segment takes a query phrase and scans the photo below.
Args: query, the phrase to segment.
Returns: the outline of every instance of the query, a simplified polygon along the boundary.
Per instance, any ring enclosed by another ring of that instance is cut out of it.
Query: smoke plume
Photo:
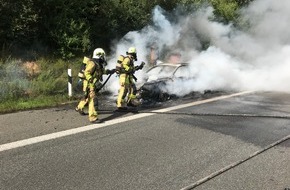
[[[200,9],[186,16],[178,16],[178,12],[172,13],[173,21],[167,16],[170,15],[158,6],[153,10],[152,18],[153,24],[145,27],[139,31],[133,31],[124,36],[113,49],[114,53],[109,66],[114,67],[118,55],[124,54],[131,45],[137,47],[138,59],[137,64],[141,61],[149,62],[149,56],[150,48],[154,47],[160,61],[167,62],[168,55],[176,53],[180,54],[180,61],[190,63],[190,67],[194,80],[177,82],[175,86],[169,86],[168,90],[178,95],[183,95],[190,91],[217,90],[232,90],[241,91],[246,90],[269,91],[290,91],[290,27],[289,23],[290,17],[290,2],[283,0],[255,0],[248,7],[241,10],[241,20],[248,25],[243,30],[238,28],[231,24],[225,24],[213,21],[213,8],[209,6]],[[118,88],[118,79],[111,81],[110,89],[116,93]],[[143,71],[137,71],[136,76],[141,80],[137,82],[143,83],[142,79]]]

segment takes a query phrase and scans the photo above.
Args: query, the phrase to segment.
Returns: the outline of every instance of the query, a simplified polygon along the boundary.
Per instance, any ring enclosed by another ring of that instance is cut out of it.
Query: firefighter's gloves
[[[88,83],[93,83],[93,79],[94,80],[92,76],[89,80],[88,78]]]
[[[134,69],[135,71],[143,69],[143,68],[145,64],[145,62],[142,62],[139,66],[135,66]]]
[[[146,63],[142,61],[139,67],[140,69],[144,69],[143,68],[145,64]]]
[[[116,71],[116,69],[110,69],[112,70],[109,69],[105,71],[107,72],[105,73],[110,74],[114,74]]]

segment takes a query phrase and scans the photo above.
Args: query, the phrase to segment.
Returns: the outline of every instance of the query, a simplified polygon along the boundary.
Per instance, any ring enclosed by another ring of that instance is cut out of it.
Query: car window
[[[174,77],[180,78],[181,77],[186,77],[186,78],[190,77],[190,75],[189,68],[186,66],[182,66],[180,67],[176,70],[176,71],[174,75]]]
[[[176,68],[175,66],[165,65],[160,66],[162,65],[158,66],[154,68],[153,68],[147,72],[147,73],[149,77],[151,76],[155,76],[157,78],[171,77],[173,74]]]

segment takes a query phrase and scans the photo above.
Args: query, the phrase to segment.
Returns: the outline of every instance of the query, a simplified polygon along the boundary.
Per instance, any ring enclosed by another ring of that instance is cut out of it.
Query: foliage
[[[40,72],[33,75],[29,75],[25,69],[22,62],[18,60],[9,60],[5,63],[0,64],[0,88],[1,86],[0,95],[0,100],[4,102],[5,101],[10,99],[15,100],[21,97],[34,98],[42,95],[49,96],[62,94],[67,94],[67,86],[68,80],[67,71],[68,67],[72,67],[74,71],[78,71],[80,61],[78,60],[73,64],[69,66],[68,62],[66,62],[60,59],[52,61],[53,60],[48,61],[44,59],[41,59],[35,62],[41,68]],[[76,78],[77,73],[74,73],[73,78]]]
[[[214,12],[215,14],[219,19],[219,20],[227,23],[231,21],[235,21],[238,17],[238,15],[236,11],[240,8],[239,7],[238,3],[234,0],[211,0],[211,2],[215,10]]]
[[[20,61],[15,60],[13,61],[12,61],[8,64],[3,64],[0,68],[0,85],[1,89],[0,94],[0,100],[11,99],[16,99],[17,97],[24,96],[25,94],[25,89],[26,89],[28,85],[28,81],[23,78],[25,74],[23,69],[19,69],[20,63]]]
[[[211,3],[215,9],[216,18],[226,22],[236,21],[238,16],[236,10],[243,6],[248,4],[251,0],[176,0],[169,1],[161,0],[138,0],[85,0],[81,1],[77,0],[14,0],[8,1],[4,0],[0,0],[0,15],[1,19],[0,28],[0,44],[2,44],[2,54],[8,56],[11,54],[15,57],[23,57],[24,54],[30,59],[53,53],[54,55],[63,59],[69,59],[82,54],[89,52],[96,46],[103,47],[108,50],[112,41],[120,38],[130,31],[141,29],[150,22],[151,12],[153,8],[157,5],[168,11],[173,11],[177,7],[181,7],[187,11],[206,2]]]
[[[9,59],[0,62],[0,113],[5,113],[19,110],[23,110],[57,105],[68,101],[69,100],[75,100],[79,98],[81,91],[77,87],[77,81],[73,80],[73,87],[76,91],[73,92],[74,97],[68,97],[67,86],[68,82],[67,69],[70,68],[75,71],[72,75],[73,79],[77,79],[77,72],[80,66],[81,60],[77,59],[69,62],[58,59],[54,60],[50,59],[48,60],[42,58],[34,62],[40,67],[40,72],[28,73],[24,66],[25,63],[17,59]]]
[[[68,99],[69,99],[67,96],[63,95],[58,95],[56,96],[40,96],[32,98],[19,98],[17,101],[15,100],[10,99],[0,104],[0,113],[8,113],[21,110],[25,110],[39,108],[56,106],[64,103],[65,102],[69,102]]]

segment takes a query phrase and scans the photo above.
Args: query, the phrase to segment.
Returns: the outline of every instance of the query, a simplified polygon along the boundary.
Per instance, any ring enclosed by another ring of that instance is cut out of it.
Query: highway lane
[[[26,146],[0,152],[1,166],[0,177],[0,189],[183,189],[189,189],[194,186],[194,189],[284,189],[290,187],[290,144],[288,136],[290,135],[290,121],[288,117],[290,112],[290,95],[285,93],[261,92],[223,99],[170,111],[158,113],[125,122],[110,125]],[[1,144],[36,136],[38,133],[49,134],[55,131],[60,132],[72,128],[78,129],[87,119],[76,115],[69,109],[60,109],[52,119],[46,114],[48,122],[33,120],[31,130],[27,123],[24,128],[30,129],[27,133],[15,127],[17,123],[10,125],[13,135],[9,135],[8,126],[1,127]],[[6,114],[0,116],[0,120],[15,117],[20,119],[19,115]],[[41,113],[54,113],[51,109],[38,111]],[[60,117],[65,120],[67,125],[59,125]],[[112,118],[111,113],[103,114],[103,118]],[[29,115],[29,112],[17,114]],[[126,118],[127,114],[117,118]],[[10,138],[2,140],[5,135]],[[23,126],[23,121],[18,126]],[[43,122],[48,125],[42,126]],[[284,138],[283,142],[278,141]]]

